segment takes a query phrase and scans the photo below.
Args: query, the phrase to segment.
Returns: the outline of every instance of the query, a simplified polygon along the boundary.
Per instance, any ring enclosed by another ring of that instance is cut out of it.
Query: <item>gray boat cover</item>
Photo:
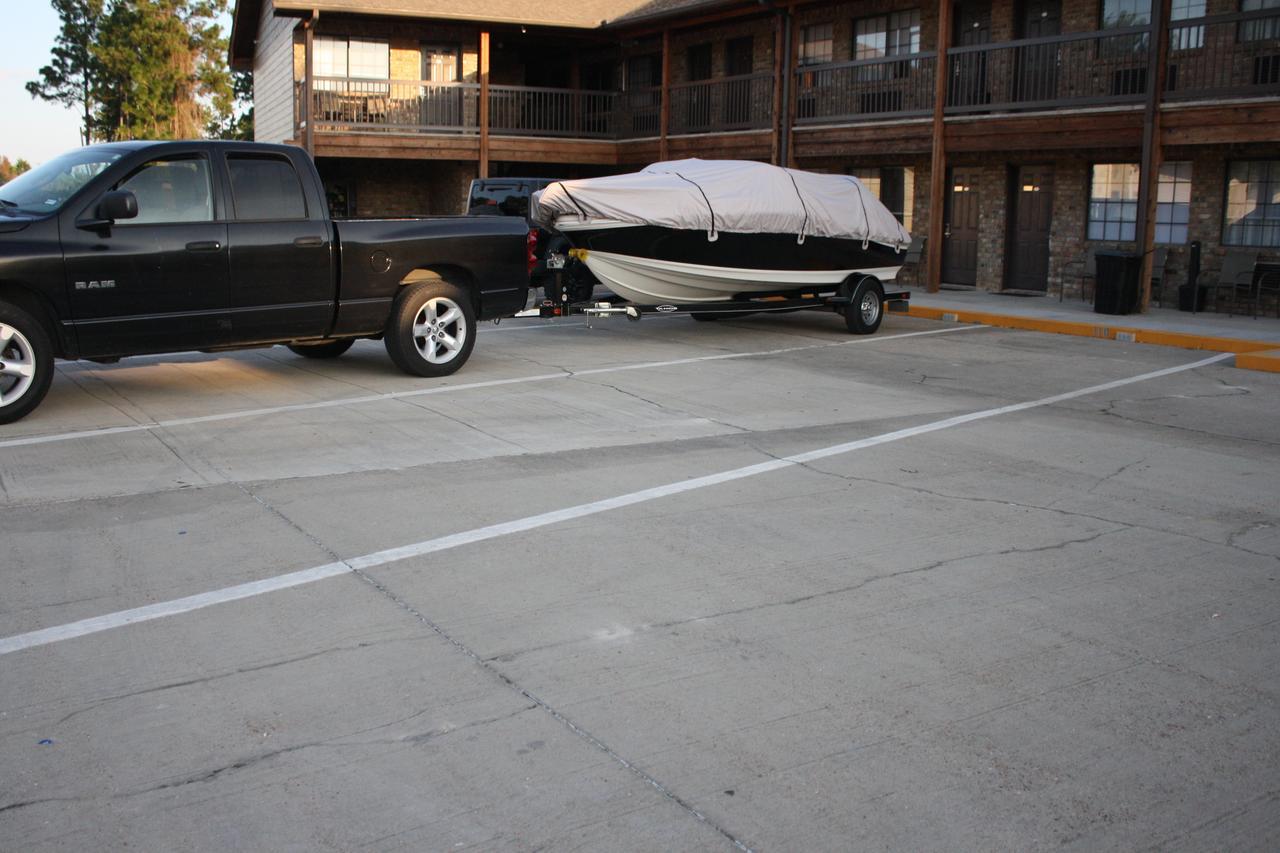
[[[814,173],[749,161],[694,159],[655,163],[638,172],[605,177],[555,182],[533,196],[534,220],[549,226],[558,218],[602,219],[672,228],[705,230],[712,241],[718,232],[795,234],[799,243],[808,235],[875,242],[903,249],[912,238],[887,208],[853,176]]]

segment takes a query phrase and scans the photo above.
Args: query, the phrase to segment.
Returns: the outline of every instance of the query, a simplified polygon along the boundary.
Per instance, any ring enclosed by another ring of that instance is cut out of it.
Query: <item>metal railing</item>
[[[1280,93],[1280,9],[1266,9],[1258,11],[1219,15],[1171,22],[1165,99],[1170,100],[1250,96]]]
[[[675,134],[761,129],[771,126],[773,117],[774,77],[768,72],[675,84],[670,87],[669,132]]]
[[[627,139],[658,136],[660,131],[662,91],[660,87],[644,87],[618,93],[617,104],[616,138]]]
[[[1145,96],[1151,57],[1150,33],[1146,27],[1131,27],[991,44],[957,47],[948,53],[947,113],[994,112],[1042,108],[1140,102]]]
[[[807,66],[796,71],[795,106],[796,124],[852,122],[930,114],[934,105],[936,57],[935,52],[923,52],[908,55]]]
[[[613,138],[615,134],[615,118],[617,93],[596,91],[514,86],[489,86],[490,130],[496,134],[520,134],[585,138]]]
[[[310,115],[315,131],[408,132],[474,132],[478,131],[479,85],[464,83],[437,83],[429,81],[375,80],[329,77],[317,77],[314,82]]]

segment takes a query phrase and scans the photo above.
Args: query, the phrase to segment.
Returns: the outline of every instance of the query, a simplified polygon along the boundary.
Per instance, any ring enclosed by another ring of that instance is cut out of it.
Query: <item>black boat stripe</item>
[[[802,226],[800,234],[802,238],[807,235],[807,227],[809,220],[809,212],[796,183],[794,177],[789,169],[784,169],[791,181],[794,189],[804,211],[805,217]]]
[[[711,223],[710,234],[717,234],[715,212],[706,195],[702,188],[695,182],[689,179],[677,172],[672,172],[678,177],[693,185],[698,189],[704,200],[710,213],[711,219]]]
[[[566,195],[570,200],[578,209],[580,214],[585,219],[590,217],[585,210],[570,193],[562,181],[557,181],[556,184],[560,185]]]

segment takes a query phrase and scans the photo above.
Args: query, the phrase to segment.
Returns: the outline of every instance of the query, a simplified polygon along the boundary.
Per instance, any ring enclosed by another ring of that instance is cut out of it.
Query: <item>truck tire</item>
[[[51,384],[54,365],[53,348],[48,334],[43,325],[25,310],[9,303],[0,302],[0,424],[16,421],[31,412],[44,398]]]
[[[313,344],[286,345],[288,349],[296,354],[307,358],[318,359],[330,359],[339,357],[352,347],[356,339],[352,338],[327,341]]]
[[[430,280],[406,286],[394,304],[386,331],[384,342],[389,355],[396,365],[407,373],[425,377],[439,377],[454,373],[468,360],[475,343],[476,326],[475,315],[470,295],[462,289],[442,280]]]
[[[842,290],[849,290],[851,299],[843,308],[847,330],[853,334],[866,335],[876,332],[881,324],[884,312],[884,294],[883,287],[877,279],[871,276],[865,276],[859,280],[847,282],[842,286]]]

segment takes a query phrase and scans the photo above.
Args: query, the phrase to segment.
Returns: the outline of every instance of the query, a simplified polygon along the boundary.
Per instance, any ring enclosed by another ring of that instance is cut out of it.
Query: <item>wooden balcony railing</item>
[[[772,125],[773,111],[774,75],[768,72],[676,84],[670,86],[670,107],[669,132],[673,134],[738,131],[768,128]]]
[[[797,125],[866,121],[895,117],[923,116],[932,113],[934,103],[936,54],[929,52],[892,57],[806,66],[796,72],[795,116]]]
[[[1272,95],[1280,92],[1280,7],[1251,12],[1217,15],[1190,20],[1172,21],[1170,27],[1170,46],[1164,98],[1168,100],[1187,100]]]
[[[579,138],[614,138],[617,93],[611,92],[516,86],[489,86],[490,132],[500,134],[572,137]]]
[[[479,85],[463,83],[435,83],[430,81],[374,80],[317,76],[314,83],[310,116],[316,131],[413,133],[478,132]]]

